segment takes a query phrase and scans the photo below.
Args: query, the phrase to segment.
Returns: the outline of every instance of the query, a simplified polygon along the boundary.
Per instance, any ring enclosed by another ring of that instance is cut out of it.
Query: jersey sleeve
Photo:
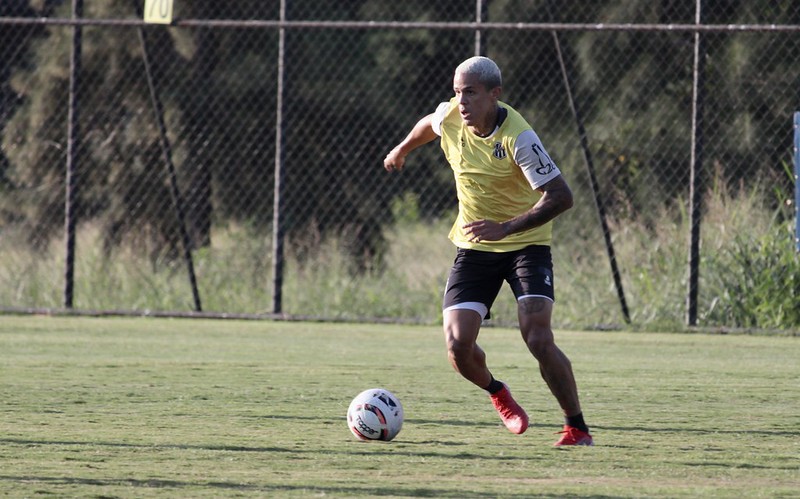
[[[531,129],[527,129],[520,133],[515,143],[514,152],[514,160],[521,169],[533,189],[537,189],[554,178],[560,175],[560,171],[550,157],[544,148],[537,134]]]
[[[450,107],[450,102],[441,102],[437,107],[433,114],[433,119],[431,124],[434,132],[439,136],[442,134],[441,129],[441,125]]]

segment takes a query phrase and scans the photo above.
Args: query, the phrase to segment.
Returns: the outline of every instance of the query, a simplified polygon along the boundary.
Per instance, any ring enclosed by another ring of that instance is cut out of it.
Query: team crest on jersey
[[[493,155],[497,158],[502,160],[502,159],[506,158],[507,154],[505,149],[502,144],[503,143],[498,142],[496,143],[495,143]]]

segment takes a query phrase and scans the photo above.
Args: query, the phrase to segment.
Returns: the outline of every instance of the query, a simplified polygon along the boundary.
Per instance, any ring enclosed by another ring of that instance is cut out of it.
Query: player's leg
[[[529,424],[527,414],[514,400],[507,386],[493,377],[486,363],[486,354],[477,343],[477,339],[483,319],[488,316],[490,308],[502,284],[502,273],[498,272],[501,255],[482,252],[459,250],[448,280],[444,296],[443,309],[444,332],[449,360],[454,369],[466,379],[489,393],[493,404],[507,428],[514,433],[523,433]]]
[[[527,297],[518,301],[520,327],[523,338],[529,350],[539,363],[540,372],[551,392],[557,400],[564,414],[565,424],[561,437],[555,444],[556,446],[571,445],[593,445],[593,439],[584,420],[579,400],[577,386],[570,360],[556,345],[550,323],[552,314],[553,302],[543,297]]]
[[[492,376],[486,364],[486,356],[484,352],[477,344],[477,339],[483,316],[475,310],[467,308],[444,310],[444,329],[448,358],[454,369],[466,379],[481,388],[485,388],[492,382]]]
[[[570,360],[555,344],[551,323],[554,301],[552,262],[549,246],[532,246],[517,252],[507,278],[518,301],[518,316],[521,334],[530,352],[538,362],[540,372],[551,392],[557,400],[565,416],[565,432],[569,432],[574,443],[591,444],[591,437],[584,421],[578,395],[577,387]],[[566,445],[565,436],[556,445]],[[578,433],[573,434],[572,429],[576,429]]]
[[[581,413],[577,388],[570,360],[555,344],[554,337],[550,324],[553,306],[553,302],[543,297],[526,297],[518,301],[518,311],[520,327],[523,338],[529,350],[538,362],[541,374],[546,383],[557,400],[566,417],[574,416]]]
[[[476,344],[482,320],[489,315],[489,311],[502,283],[502,275],[498,275],[495,264],[496,256],[488,253],[459,249],[450,271],[443,298],[443,323],[448,357],[453,368],[465,378],[480,387],[485,388],[491,383],[492,377],[486,365],[486,357],[484,351]]]
[[[454,369],[466,379],[489,393],[491,401],[508,430],[517,434],[521,434],[527,429],[529,422],[526,412],[513,398],[507,386],[493,377],[487,366],[485,353],[476,342],[483,314],[467,308],[455,308],[444,310],[444,328],[449,360]]]

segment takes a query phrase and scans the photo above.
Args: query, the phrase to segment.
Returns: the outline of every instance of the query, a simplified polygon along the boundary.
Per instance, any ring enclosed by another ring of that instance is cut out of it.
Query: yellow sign
[[[148,23],[169,24],[172,22],[173,0],[145,0],[144,21]]]

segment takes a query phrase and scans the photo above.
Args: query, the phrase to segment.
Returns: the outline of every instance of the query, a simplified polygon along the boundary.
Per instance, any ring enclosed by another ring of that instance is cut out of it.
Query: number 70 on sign
[[[148,23],[169,24],[172,22],[173,0],[145,0],[144,21]]]

